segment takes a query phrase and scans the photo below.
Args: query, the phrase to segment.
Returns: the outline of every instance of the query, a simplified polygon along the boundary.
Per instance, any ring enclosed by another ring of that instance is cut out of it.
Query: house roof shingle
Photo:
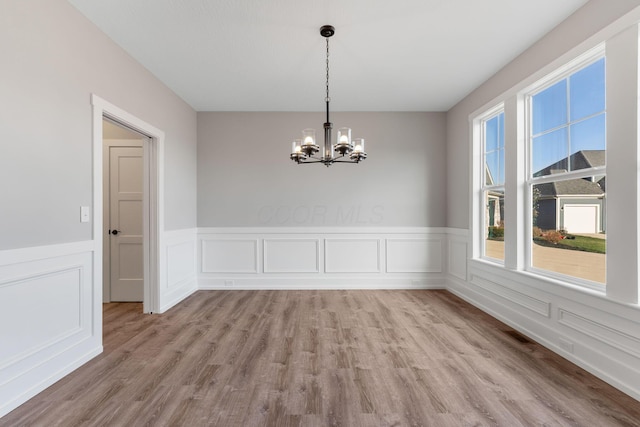
[[[586,179],[575,179],[565,180],[541,184],[539,184],[535,187],[540,190],[540,197],[568,196],[583,195],[597,196],[605,194],[605,177],[596,183]],[[606,158],[606,154],[605,150],[581,150],[571,155],[569,158],[573,170],[585,169],[605,165]],[[534,176],[538,177],[560,172],[567,172],[567,159],[565,158],[535,173]]]
[[[603,189],[596,183],[583,179],[571,179],[573,180],[568,180],[539,184],[535,187],[540,190],[540,197],[547,196],[589,195],[604,195]]]
[[[605,150],[581,150],[568,157],[571,164],[571,170],[578,170],[601,166],[604,166],[606,161],[606,154]],[[567,158],[565,158],[544,168],[533,174],[535,177],[548,175],[560,172],[567,172],[568,167],[567,162]]]

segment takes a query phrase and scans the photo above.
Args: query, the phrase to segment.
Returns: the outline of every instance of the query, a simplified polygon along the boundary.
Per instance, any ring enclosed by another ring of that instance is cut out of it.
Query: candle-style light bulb
[[[344,127],[338,129],[338,141],[337,145],[340,146],[349,146],[351,143],[351,129],[349,128],[344,128]]]
[[[365,142],[363,138],[353,139],[354,147],[353,153],[362,153],[364,152],[364,148]]]
[[[304,129],[302,133],[303,133],[303,144],[306,145],[315,145],[315,130],[313,129]]]

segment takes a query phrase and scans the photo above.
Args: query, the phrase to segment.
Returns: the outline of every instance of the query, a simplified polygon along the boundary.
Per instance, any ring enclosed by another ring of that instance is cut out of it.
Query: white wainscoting
[[[263,239],[263,265],[265,273],[319,273],[319,249],[320,243],[319,239],[307,239],[303,238],[291,239],[273,239]]]
[[[88,241],[14,250],[0,251],[0,416],[4,415],[98,354],[102,351],[101,297],[100,286],[95,287],[93,265],[102,260],[94,260],[94,242]]]
[[[258,239],[234,238],[219,238],[213,237],[206,239],[200,239],[200,248],[201,272],[206,273],[258,273]]]
[[[443,269],[443,244],[447,241],[439,237],[434,238],[394,238],[386,240],[386,271],[389,273],[442,273]]]
[[[462,298],[633,397],[640,400],[640,306],[620,304],[593,290],[563,284],[526,272],[512,271],[493,263],[468,259],[469,236],[466,230],[450,229],[449,239],[447,289]]]
[[[445,282],[445,263],[446,229],[438,228],[299,228],[281,227],[277,228],[201,228],[198,232],[198,280],[200,289],[334,289],[413,288],[420,289],[433,288],[442,289]]]
[[[449,229],[448,234],[447,270],[448,274],[456,278],[464,281],[467,280],[467,265],[468,243],[468,239],[466,230]]]
[[[163,249],[160,264],[161,269],[160,282],[160,313],[165,312],[198,289],[196,269],[197,261],[197,228],[169,231],[162,234],[162,245]]]
[[[353,239],[325,239],[325,272],[330,273],[380,273],[381,269],[381,251],[384,246],[384,242],[380,239],[352,238]]]

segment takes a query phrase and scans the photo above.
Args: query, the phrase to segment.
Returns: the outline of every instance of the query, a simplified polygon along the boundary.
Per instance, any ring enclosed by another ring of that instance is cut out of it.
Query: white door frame
[[[164,225],[163,207],[164,185],[164,132],[97,96],[92,93],[91,100],[93,111],[93,234],[95,256],[94,269],[94,292],[99,295],[103,295],[103,274],[102,270],[103,244],[103,127],[102,122],[105,117],[149,137],[151,141],[144,144],[144,181],[143,226],[144,266],[143,270],[144,284],[143,312],[148,313],[159,312],[160,280],[160,247]]]

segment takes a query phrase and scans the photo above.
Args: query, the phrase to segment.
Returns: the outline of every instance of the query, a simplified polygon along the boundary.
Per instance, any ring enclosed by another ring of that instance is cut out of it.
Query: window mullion
[[[571,81],[569,77],[566,77],[566,113],[567,117],[566,128],[567,135],[566,133],[567,142],[566,140],[567,168],[568,171],[572,171],[573,169],[571,162],[571,106],[570,108],[571,99],[570,94],[571,96]]]

